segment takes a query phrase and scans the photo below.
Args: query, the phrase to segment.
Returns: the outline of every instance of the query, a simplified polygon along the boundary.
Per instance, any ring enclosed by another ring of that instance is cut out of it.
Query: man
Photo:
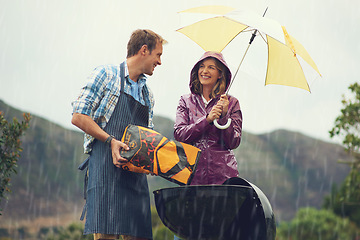
[[[73,109],[72,123],[85,132],[84,148],[89,157],[86,162],[88,166],[88,179],[85,210],[87,215],[85,225],[84,234],[94,234],[94,239],[118,239],[121,234],[124,239],[152,239],[150,203],[146,175],[123,170],[120,166],[126,161],[120,154],[121,149],[128,150],[128,146],[119,140],[128,124],[133,124],[153,128],[152,122],[154,101],[152,93],[146,84],[146,74],[151,76],[156,66],[161,65],[162,45],[167,42],[162,37],[150,30],[139,30],[133,32],[127,46],[128,51],[126,60],[120,65],[107,65],[96,68],[89,78],[89,82],[83,88],[78,98],[72,103]]]

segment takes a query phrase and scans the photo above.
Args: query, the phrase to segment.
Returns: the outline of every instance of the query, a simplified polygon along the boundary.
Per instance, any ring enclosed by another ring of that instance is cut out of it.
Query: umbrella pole
[[[227,95],[232,84],[235,78],[242,63],[249,49],[252,42],[256,36],[257,30],[254,30],[254,31],[250,40],[248,46],[236,71],[230,82],[229,86],[226,91],[225,94]],[[219,129],[226,129],[230,126],[231,122],[231,118],[230,117],[225,125],[220,125],[217,121],[217,119],[216,118],[213,122],[215,126]]]
[[[256,36],[256,34],[258,30],[256,29],[255,28],[254,32],[253,32],[251,37],[247,48],[237,69],[231,81],[230,82],[229,87],[228,87],[226,92],[224,93],[227,94],[228,94],[230,88],[235,78],[242,63],[253,41]],[[268,7],[267,7],[264,12],[263,14],[263,18],[264,17],[268,9]]]
[[[230,88],[236,76],[243,61],[248,51],[252,41],[254,38],[254,36],[256,33],[257,32],[253,33],[251,40],[249,43],[247,48],[242,58],[241,62],[240,62],[236,71],[231,81],[230,82],[229,87],[228,87],[226,92],[224,93],[227,94],[228,94]]]
[[[249,48],[253,39],[255,34],[256,34],[256,31],[254,31],[253,35],[244,54],[240,63],[235,73],[230,82],[229,86],[226,91],[225,94],[227,95],[230,88],[235,78],[242,63]],[[224,125],[220,125],[216,119],[213,121],[214,125],[219,129],[223,130],[228,128],[230,126],[231,122],[231,118],[228,118],[228,120],[226,124]]]
[[[244,59],[253,41],[256,36],[256,34],[258,30],[256,28],[253,32],[246,50],[243,56],[235,73],[230,82],[229,86],[226,91],[225,94],[227,95],[234,80]],[[220,125],[217,121],[217,119],[216,118],[213,122],[215,126],[219,129],[226,129],[230,126],[231,122],[231,118],[230,117],[225,125]],[[267,11],[268,7],[267,7],[264,12],[263,17],[264,17]]]

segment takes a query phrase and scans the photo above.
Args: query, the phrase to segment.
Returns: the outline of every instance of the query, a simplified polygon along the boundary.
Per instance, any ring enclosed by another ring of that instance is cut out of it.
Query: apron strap
[[[125,78],[124,74],[125,62],[122,62],[120,65],[120,71],[121,87],[120,92],[123,93],[124,91],[124,82]]]
[[[120,92],[123,93],[124,93],[124,89],[125,73],[125,62],[122,62],[120,65],[120,73],[121,83],[121,87]],[[144,96],[149,95],[149,91],[146,85],[142,88],[142,90],[143,98],[145,102],[145,106],[146,106],[150,107],[150,103],[149,99]]]
[[[84,205],[80,219],[81,221],[84,220],[85,214],[86,216],[87,207],[86,198],[87,200],[87,195],[88,177],[89,172],[88,167],[89,161],[90,155],[83,163],[79,165],[78,169],[81,171],[84,171],[85,169],[84,184],[83,196],[85,200],[85,205]]]

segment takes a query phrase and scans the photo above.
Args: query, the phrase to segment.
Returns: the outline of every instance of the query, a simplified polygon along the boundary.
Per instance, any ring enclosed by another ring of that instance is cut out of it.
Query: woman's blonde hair
[[[215,84],[209,96],[210,98],[214,98],[224,93],[225,93],[226,88],[226,84],[225,67],[219,60],[213,57],[209,57],[204,59],[196,65],[194,70],[192,71],[191,76],[192,81],[191,88],[193,93],[195,93],[202,94],[203,88],[202,90],[202,85],[198,77],[198,73],[199,67],[202,63],[205,60],[210,58],[215,60],[215,64],[220,73],[220,77]]]

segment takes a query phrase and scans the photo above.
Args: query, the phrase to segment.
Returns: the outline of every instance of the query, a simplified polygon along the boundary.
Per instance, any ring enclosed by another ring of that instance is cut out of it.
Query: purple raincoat
[[[194,177],[190,185],[198,185],[221,184],[229,178],[238,176],[237,163],[232,149],[238,148],[241,140],[242,126],[242,115],[238,100],[234,97],[228,95],[229,105],[227,115],[218,120],[219,124],[224,125],[230,117],[232,120],[230,127],[224,130],[219,129],[212,123],[207,122],[206,117],[212,108],[217,102],[220,96],[212,99],[206,107],[201,94],[195,94],[191,86],[193,79],[190,79],[190,88],[192,93],[181,96],[177,110],[174,128],[174,136],[176,140],[190,144],[202,150]],[[195,65],[191,72],[198,70],[197,65],[204,59],[208,57],[214,57],[221,61],[226,66],[227,75],[226,79],[227,81],[226,88],[228,88],[231,78],[231,73],[220,53],[206,52]]]

